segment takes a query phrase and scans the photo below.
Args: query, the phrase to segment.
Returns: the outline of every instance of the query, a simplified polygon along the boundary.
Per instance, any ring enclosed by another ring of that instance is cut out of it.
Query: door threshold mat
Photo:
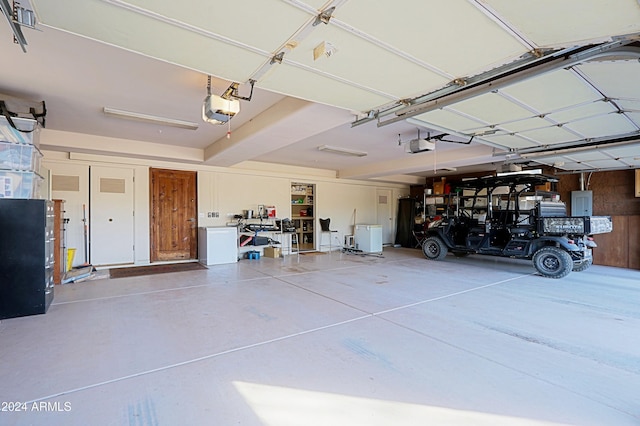
[[[177,272],[190,271],[204,269],[208,268],[197,262],[186,262],[184,263],[164,264],[140,266],[136,267],[115,268],[109,270],[110,278],[119,278],[140,276],[158,274]]]

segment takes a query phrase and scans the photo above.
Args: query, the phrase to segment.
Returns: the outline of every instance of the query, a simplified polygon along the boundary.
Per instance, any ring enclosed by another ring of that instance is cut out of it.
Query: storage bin
[[[535,208],[538,202],[539,201],[531,200],[520,200],[519,203],[519,209],[522,210],[530,210]]]
[[[476,194],[476,190],[474,189],[463,189],[462,194],[464,196],[473,196]],[[478,192],[477,196],[485,196],[487,195],[487,191],[486,188]]]
[[[39,146],[39,138],[40,130],[38,126],[38,122],[35,120],[15,117],[11,117],[13,122],[19,130],[14,129],[4,115],[0,115],[0,140],[3,141],[15,143],[24,143]]]
[[[475,201],[475,206],[475,207],[482,208],[487,207],[487,198],[477,197]],[[469,208],[471,208],[474,204],[474,200],[472,199],[465,199],[464,202],[464,207]]]
[[[4,141],[0,141],[0,169],[7,170],[39,171],[42,154],[36,146],[28,144],[22,144],[12,143]]]
[[[36,199],[40,197],[40,189],[44,178],[34,172],[0,170],[0,198]]]
[[[444,204],[444,197],[431,197],[425,199],[425,204],[428,205]]]
[[[258,251],[250,251],[246,253],[246,255],[248,259],[252,259],[259,260],[260,258],[260,252]]]

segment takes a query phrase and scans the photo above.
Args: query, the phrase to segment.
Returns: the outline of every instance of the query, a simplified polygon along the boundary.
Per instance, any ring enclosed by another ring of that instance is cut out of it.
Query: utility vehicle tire
[[[585,270],[589,268],[592,264],[592,259],[588,259],[578,264],[576,264],[574,265],[572,270],[576,272],[580,272]]]
[[[555,279],[562,278],[569,274],[572,270],[573,266],[573,261],[569,253],[557,247],[548,246],[540,249],[534,254],[532,260],[535,268],[542,276]]]
[[[440,238],[436,237],[429,237],[424,240],[422,247],[424,256],[428,259],[433,260],[443,260],[446,256],[448,250],[444,243]]]

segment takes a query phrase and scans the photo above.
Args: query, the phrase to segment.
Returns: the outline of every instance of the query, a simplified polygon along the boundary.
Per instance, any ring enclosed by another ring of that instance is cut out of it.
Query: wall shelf
[[[314,212],[315,208],[314,200],[315,190],[315,185],[302,183],[291,183],[291,217],[296,230],[299,243],[300,251],[311,250],[315,250],[315,230],[314,226],[315,222]]]

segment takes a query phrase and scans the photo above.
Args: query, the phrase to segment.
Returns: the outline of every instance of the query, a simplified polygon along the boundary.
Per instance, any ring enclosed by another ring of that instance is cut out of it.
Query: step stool
[[[251,251],[247,252],[248,259],[256,259],[256,260],[260,259],[260,252],[258,251]]]

